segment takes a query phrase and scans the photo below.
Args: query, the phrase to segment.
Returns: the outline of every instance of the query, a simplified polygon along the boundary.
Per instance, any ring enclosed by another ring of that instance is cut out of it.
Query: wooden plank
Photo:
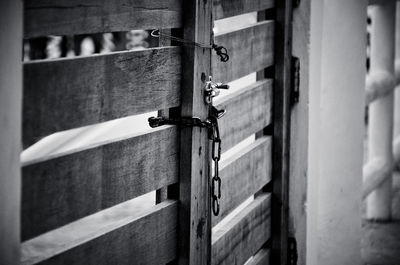
[[[273,177],[272,188],[273,195],[272,204],[272,237],[271,264],[287,264],[287,254],[288,246],[287,242],[288,236],[288,224],[289,182],[290,130],[290,93],[291,89],[292,45],[292,0],[284,0],[276,2],[275,58],[275,77],[273,119],[273,139],[274,143],[273,152],[273,166],[272,173]]]
[[[221,198],[220,202],[221,206],[220,215],[212,217],[213,226],[225,217],[226,215],[252,195],[258,191],[271,180],[271,172],[272,166],[271,153],[272,141],[271,137],[263,137],[258,139],[252,144],[242,150],[226,160],[222,159],[221,161],[220,176],[222,181],[221,194]]]
[[[178,265],[209,265],[211,257],[211,223],[210,200],[210,164],[208,131],[204,128],[194,127],[181,128],[181,145],[179,191],[180,208],[179,213],[179,252]],[[203,96],[207,78],[211,73],[211,50],[197,47],[184,46],[182,56],[183,65],[182,96],[181,117],[188,117],[196,116],[203,120],[207,119],[209,107],[205,104]],[[202,0],[187,0],[183,2],[184,23],[183,38],[187,40],[202,43],[211,43],[212,29],[212,1]]]
[[[252,134],[262,129],[266,126],[270,124],[272,117],[272,112],[273,80],[267,80],[259,81],[230,95],[220,99],[216,98],[215,103],[218,108],[226,109],[227,111],[226,115],[218,121],[219,123],[222,140],[223,138],[222,147],[224,152]]]
[[[214,0],[213,15],[215,20],[238,15],[246,13],[258,11],[266,9],[273,8],[275,3],[275,0]]]
[[[220,82],[228,82],[246,75],[263,69],[274,64],[274,27],[275,25],[273,21],[262,21],[253,25],[247,26],[232,32],[224,32],[218,33],[215,37],[215,43],[224,46],[228,51],[230,58],[228,62],[221,62],[218,56],[213,56],[212,58],[213,80]]]
[[[170,126],[166,128],[159,128],[148,133],[74,153],[55,158],[28,166],[22,167],[22,239],[25,240],[106,208],[141,195],[166,185],[178,182],[179,158],[179,136],[176,128]]]
[[[26,0],[24,10],[24,34],[26,38],[51,35],[72,35],[89,33],[110,32],[126,31],[137,29],[172,28],[178,28],[182,26],[182,0],[169,0],[163,1],[155,0],[139,1],[117,0],[112,1],[94,0],[86,1],[88,0]]]
[[[393,2],[393,0],[368,0],[368,5],[383,5],[387,4],[391,2]]]
[[[317,194],[310,196],[307,192],[308,187],[316,185],[311,180],[315,175],[309,171],[314,171],[307,161],[318,161],[313,156],[309,156],[308,151],[310,147],[314,148],[313,144],[309,143],[309,139],[313,139],[315,134],[308,132],[314,128],[309,125],[315,123],[309,120],[320,114],[313,113],[311,117],[311,111],[315,103],[309,99],[311,91],[310,86],[310,80],[314,78],[315,74],[310,74],[310,57],[311,51],[310,47],[311,9],[311,1],[302,1],[293,13],[293,44],[292,53],[300,59],[300,91],[299,101],[291,110],[290,156],[289,197],[289,236],[295,238],[297,242],[298,264],[306,264],[306,253],[313,247],[307,246],[307,234],[314,234],[313,238],[318,237],[313,230],[307,230],[307,224],[310,219],[318,219],[310,216],[310,212],[315,212],[313,204],[317,204]],[[311,226],[315,226],[311,221]],[[315,202],[310,203],[311,199]],[[319,12],[314,9],[313,12]],[[307,208],[303,206],[307,204]]]
[[[267,249],[263,248],[261,249],[260,249],[252,259],[245,264],[248,265],[267,265],[271,264],[269,262],[270,257],[269,250]]]
[[[99,264],[165,264],[176,258],[178,201],[167,200],[155,206],[139,208],[134,203],[130,202],[111,208],[35,238],[22,244],[22,255],[21,264],[26,265],[39,263],[44,264]]]
[[[255,199],[251,204],[238,214],[224,226],[216,228],[213,232],[212,249],[212,265],[233,264],[242,264],[255,254],[269,238],[270,234],[270,194],[263,194]]]
[[[172,30],[170,29],[161,29],[159,34],[165,34],[159,37],[159,47],[166,46],[171,46],[171,39],[165,36],[171,36],[172,34]],[[168,187],[163,187],[160,189],[156,190],[156,203],[159,203],[163,201],[168,198]],[[161,117],[165,117],[169,118],[170,117],[169,113],[169,109],[158,110],[158,116]]]
[[[180,100],[181,64],[180,47],[170,47],[168,48],[157,48],[139,51],[110,53],[111,54],[69,59],[47,60],[24,64],[24,92],[23,135],[24,145],[28,146],[43,137],[55,132],[87,125],[127,116],[165,108],[179,106]]]

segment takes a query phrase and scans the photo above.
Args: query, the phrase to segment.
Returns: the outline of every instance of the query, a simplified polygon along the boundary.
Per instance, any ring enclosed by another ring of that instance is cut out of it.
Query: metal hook
[[[153,31],[149,34],[153,37],[158,38],[160,37],[160,30],[159,29],[156,29],[152,30]],[[158,34],[154,33],[157,32],[158,32]]]

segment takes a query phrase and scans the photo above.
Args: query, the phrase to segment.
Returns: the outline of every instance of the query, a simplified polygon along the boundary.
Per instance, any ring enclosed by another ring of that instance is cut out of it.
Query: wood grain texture
[[[228,82],[237,79],[246,75],[263,69],[274,64],[274,27],[275,25],[273,21],[263,21],[250,26],[247,26],[235,31],[218,33],[215,37],[215,43],[224,46],[227,50],[230,57],[229,62],[221,62],[218,56],[212,56],[212,62],[213,80],[220,82]]]
[[[382,5],[392,2],[392,0],[368,0],[368,5]]]
[[[310,47],[311,9],[311,1],[301,1],[299,6],[293,12],[293,41],[292,54],[300,58],[300,94],[299,101],[291,110],[290,156],[289,181],[289,237],[296,237],[298,254],[298,265],[306,265],[307,241],[307,234],[313,232],[307,229],[307,217],[312,210],[313,204],[309,202],[313,198],[307,196],[307,189],[310,184],[311,173],[309,173],[308,161],[315,161],[313,157],[308,155],[309,146],[313,146],[308,142],[310,138],[314,138],[314,134],[310,134],[309,130],[310,118],[310,107],[313,103],[310,102],[310,80],[315,77],[310,74],[310,55],[311,51]]]
[[[160,29],[160,34],[165,34],[163,35],[165,36],[162,35],[159,37],[159,47],[166,46],[171,46],[171,41],[172,40],[167,37],[164,35],[168,36],[172,36],[172,30],[170,29]],[[156,191],[156,203],[160,203],[168,198],[168,187],[163,187],[157,190]],[[169,109],[158,110],[158,117],[165,117],[169,118],[170,117],[169,113]]]
[[[236,144],[270,124],[272,117],[272,100],[273,80],[266,80],[262,81],[259,81],[245,88],[239,90],[223,98],[214,101],[218,108],[226,109],[227,112],[225,116],[219,120],[219,124],[222,140],[222,151],[225,152]]]
[[[71,264],[82,265],[91,264],[95,265],[108,264],[165,264],[176,258],[178,201],[167,200],[157,205],[143,209],[127,204],[112,208],[45,234],[23,243],[21,264],[25,265],[36,264]]]
[[[139,51],[125,52],[118,52],[105,55],[96,55],[87,57],[68,59],[48,60],[29,63],[24,63],[24,92],[23,115],[23,142],[26,147],[47,135],[59,131],[97,123],[122,117],[166,108],[179,106],[180,100],[181,64],[180,47],[170,47],[168,48],[157,48]]]
[[[254,199],[252,203],[239,213],[229,222],[225,225],[213,231],[212,250],[212,265],[233,264],[244,264],[251,256],[255,254],[270,237],[270,194],[264,194]]]
[[[123,0],[106,1],[100,0],[26,0],[24,10],[24,34],[26,38],[51,35],[72,35],[88,33],[111,32],[126,31],[136,29],[173,28],[178,28],[182,26],[182,0],[141,0],[137,1]]]
[[[272,166],[271,153],[272,141],[271,137],[264,137],[258,139],[252,144],[242,150],[226,160],[221,160],[220,176],[222,181],[221,194],[221,198],[220,202],[221,206],[220,214],[212,217],[213,226],[221,220],[235,208],[258,191],[271,180],[271,172]]]
[[[179,138],[176,126],[158,129],[146,134],[63,156],[24,167],[22,169],[22,240],[28,239],[98,211],[178,181],[179,159]]]
[[[288,220],[289,216],[288,212],[289,196],[289,168],[290,146],[290,126],[291,122],[290,101],[292,61],[292,0],[276,1],[275,61],[275,76],[273,120],[273,137],[274,141],[273,154],[273,166],[272,173],[273,177],[272,188],[273,192],[272,203],[272,219],[271,223],[272,227],[272,237],[271,264],[287,264],[287,254],[288,246],[287,242],[288,236]]]
[[[224,18],[238,15],[251,12],[272,8],[274,7],[274,0],[214,0],[213,3],[214,3],[213,14],[214,19],[220,19]]]
[[[181,144],[179,194],[180,203],[179,216],[179,252],[178,265],[209,265],[211,256],[211,223],[210,200],[210,163],[208,134],[207,129],[196,127],[181,128]],[[197,47],[184,46],[182,56],[183,65],[181,117],[188,117],[196,116],[203,120],[207,118],[209,107],[205,104],[203,95],[206,80],[211,72],[211,50]],[[183,5],[184,21],[183,38],[187,40],[202,43],[210,43],[212,31],[212,1],[204,0],[184,0]]]
[[[270,256],[269,251],[268,249],[263,248],[261,249],[260,249],[246,265],[268,265],[270,264],[269,261]]]

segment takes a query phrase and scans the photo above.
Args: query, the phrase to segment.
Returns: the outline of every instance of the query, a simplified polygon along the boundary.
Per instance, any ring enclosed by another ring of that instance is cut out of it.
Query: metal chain
[[[212,132],[210,133],[210,137],[212,141],[212,159],[214,162],[214,175],[212,179],[211,188],[212,196],[211,194],[212,200],[212,209],[215,216],[219,215],[220,208],[221,188],[221,179],[219,176],[219,163],[221,156],[221,140],[219,130],[217,117],[212,117],[210,118],[212,125]]]
[[[221,158],[221,141],[218,123],[218,118],[221,117],[221,111],[213,111],[207,120],[203,121],[197,117],[184,117],[173,119],[174,118],[156,117],[151,117],[148,119],[149,125],[153,128],[164,125],[177,125],[191,127],[195,126],[208,128],[209,132],[209,137],[212,142],[212,159],[214,162],[214,174],[212,178],[211,187],[212,209],[214,215],[218,217],[220,210],[221,186],[221,179],[219,176],[219,162]]]
[[[199,117],[186,117],[176,118],[156,117],[150,117],[149,119],[148,117],[149,126],[153,128],[158,127],[164,125],[178,125],[186,127],[203,127],[211,129],[213,125],[212,124],[210,120],[208,118],[206,121],[202,121]]]

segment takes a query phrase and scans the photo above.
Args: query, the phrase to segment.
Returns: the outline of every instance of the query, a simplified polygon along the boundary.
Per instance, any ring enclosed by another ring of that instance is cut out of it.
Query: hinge
[[[300,61],[298,57],[294,57],[293,55],[291,62],[291,93],[290,97],[291,103],[292,106],[297,103],[299,102],[300,90]]]
[[[297,265],[298,257],[297,242],[295,238],[293,237],[289,237],[288,240],[288,264],[291,265]]]

